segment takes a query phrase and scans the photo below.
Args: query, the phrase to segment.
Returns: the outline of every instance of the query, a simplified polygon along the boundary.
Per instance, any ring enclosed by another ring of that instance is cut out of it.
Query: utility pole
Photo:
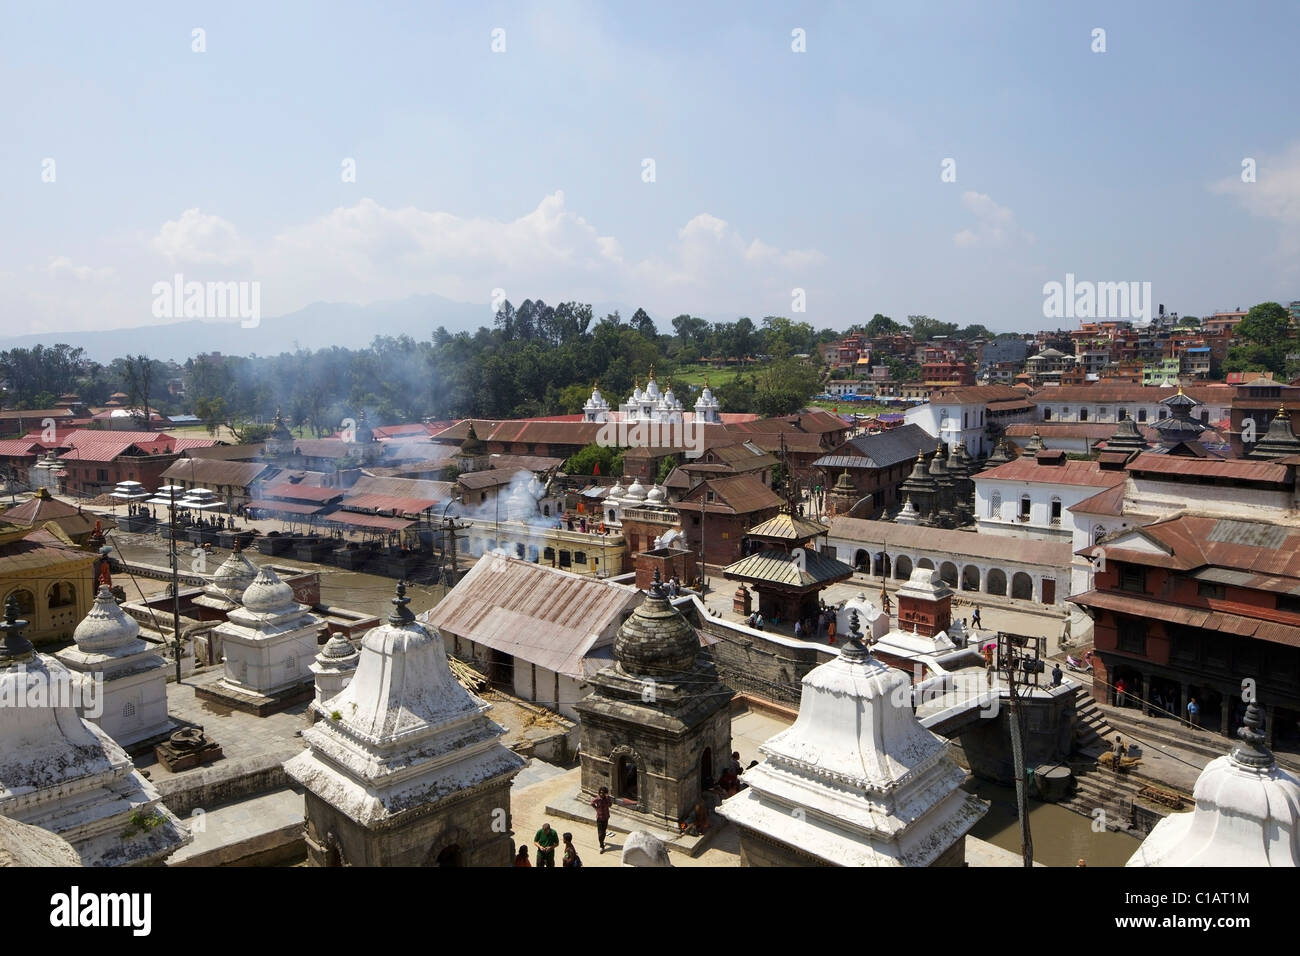
[[[176,682],[180,684],[182,677],[182,668],[181,659],[182,653],[180,617],[178,554],[176,543],[176,485],[168,484],[170,501],[169,510],[170,563],[173,598],[173,621],[175,648],[175,662]]]
[[[708,493],[707,481],[706,486],[701,493],[700,506],[701,510],[700,523],[700,584],[701,598],[707,593],[707,567],[705,557],[705,518],[706,514],[705,503]]]
[[[1024,688],[1027,697],[1038,686],[1038,675],[1043,666],[1040,656],[1040,638],[1014,636],[999,630],[998,638],[999,670],[1006,674],[1008,689],[1008,720],[1011,738],[1023,866],[1033,867],[1033,847],[1028,815],[1026,774],[1023,739],[1023,713],[1020,703],[1020,687]]]

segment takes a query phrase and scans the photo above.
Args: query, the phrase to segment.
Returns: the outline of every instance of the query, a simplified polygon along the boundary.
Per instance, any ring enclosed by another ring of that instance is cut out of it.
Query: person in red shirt
[[[520,846],[513,864],[516,867],[524,867],[531,868],[531,864],[528,858],[528,850],[527,846]]]
[[[606,787],[601,787],[598,796],[592,799],[591,805],[596,811],[596,821],[598,840],[601,854],[605,849],[605,843],[612,801]]]

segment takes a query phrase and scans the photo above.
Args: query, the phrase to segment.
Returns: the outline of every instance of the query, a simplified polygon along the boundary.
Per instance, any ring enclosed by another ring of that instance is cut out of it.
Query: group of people
[[[583,533],[592,533],[600,535],[607,535],[611,533],[603,521],[597,523],[593,521],[589,523],[587,517],[579,516],[576,520],[572,514],[566,514],[563,518],[557,517],[553,526],[557,530],[564,528],[570,531],[579,531]]]
[[[537,867],[555,867],[555,853],[558,846],[563,843],[562,867],[571,868],[580,868],[583,864],[572,842],[572,833],[566,832],[560,835],[550,826],[549,822],[544,822],[534,836],[534,845],[536,849]],[[528,846],[522,845],[518,848],[514,861],[514,867],[532,867],[528,854]]]

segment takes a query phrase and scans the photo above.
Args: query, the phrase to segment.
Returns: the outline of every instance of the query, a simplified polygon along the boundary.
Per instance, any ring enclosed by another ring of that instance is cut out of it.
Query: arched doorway
[[[853,563],[855,569],[859,571],[866,571],[868,566],[869,554],[866,549],[858,549],[855,553]]]
[[[616,781],[616,787],[615,796],[639,802],[638,771],[635,760],[626,754],[618,758],[615,777]]]
[[[913,564],[911,558],[906,555],[898,555],[894,562],[895,577],[901,580],[905,580],[909,578],[913,569]]]
[[[875,574],[884,577],[889,577],[891,573],[891,560],[889,554],[882,552],[875,556]]]
[[[73,583],[62,581],[53,585],[49,590],[48,603],[48,609],[55,609],[74,605],[76,601],[76,591]]]
[[[1022,572],[1016,572],[1013,576],[1011,582],[1011,597],[1017,599],[1028,600],[1032,600],[1032,580],[1029,574]]]
[[[1001,569],[995,568],[989,571],[987,577],[987,593],[1001,596],[1005,596],[1007,592],[1007,581],[1005,572]]]
[[[922,569],[934,570],[935,566],[932,560],[928,558],[921,558],[916,563],[916,567]]]
[[[437,856],[434,865],[441,867],[458,867],[463,866],[463,855],[461,849],[458,844],[452,844],[443,849]]]
[[[939,571],[941,580],[950,587],[956,587],[958,583],[958,573],[956,565],[952,562],[945,561],[940,566]]]
[[[961,589],[964,591],[979,591],[980,587],[980,569],[976,566],[972,565],[968,565],[963,568],[962,574]]]

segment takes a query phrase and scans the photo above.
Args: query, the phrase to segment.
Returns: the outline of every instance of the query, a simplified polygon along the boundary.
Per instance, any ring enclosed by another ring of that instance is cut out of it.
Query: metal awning
[[[405,530],[418,523],[408,519],[348,512],[333,512],[323,519],[329,523],[370,530],[395,531]]]

